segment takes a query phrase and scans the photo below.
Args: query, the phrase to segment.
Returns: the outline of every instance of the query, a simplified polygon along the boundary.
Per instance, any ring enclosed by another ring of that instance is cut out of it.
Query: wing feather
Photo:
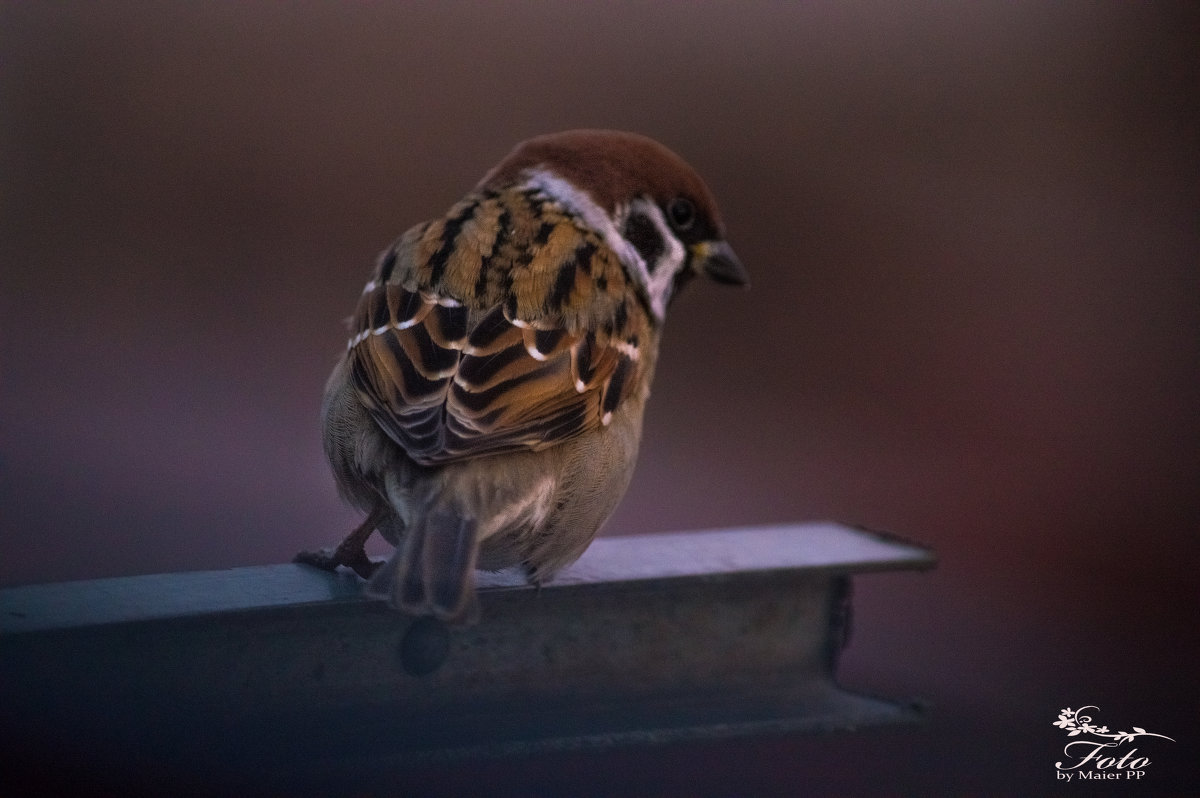
[[[456,205],[446,220],[415,227],[381,258],[374,279],[366,286],[353,321],[349,353],[352,378],[360,398],[379,426],[417,462],[428,466],[503,452],[544,449],[606,424],[639,380],[638,340],[650,320],[613,252],[555,205],[526,192],[483,193]],[[514,225],[496,231],[498,220]]]

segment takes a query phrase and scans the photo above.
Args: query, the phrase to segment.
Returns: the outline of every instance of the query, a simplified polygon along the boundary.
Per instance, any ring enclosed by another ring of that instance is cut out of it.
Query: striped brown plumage
[[[418,463],[428,466],[503,452],[544,449],[603,425],[637,383],[639,343],[651,321],[615,254],[594,233],[579,226],[551,200],[526,190],[474,193],[452,209],[443,220],[411,229],[383,255],[354,315],[350,354],[355,385],[372,418]]]
[[[405,611],[458,622],[471,616],[474,568],[520,567],[529,581],[539,583],[579,557],[621,499],[633,471],[666,308],[677,291],[692,275],[705,274],[719,282],[745,284],[745,272],[725,240],[715,203],[697,174],[673,152],[645,137],[612,131],[569,131],[524,141],[442,218],[413,227],[382,254],[351,318],[351,340],[326,385],[322,414],[325,450],[342,496],[368,515],[337,548],[299,554],[297,560],[330,570],[345,565],[370,580],[366,590]],[[366,556],[363,544],[376,530],[397,549],[382,568]]]

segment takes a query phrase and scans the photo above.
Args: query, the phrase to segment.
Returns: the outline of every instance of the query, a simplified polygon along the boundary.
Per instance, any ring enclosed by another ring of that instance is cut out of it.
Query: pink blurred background
[[[695,284],[672,306],[638,471],[608,535],[830,518],[890,530],[937,548],[937,572],[858,579],[856,636],[841,669],[849,687],[932,700],[933,719],[923,728],[576,755],[424,775],[449,792],[485,788],[582,795],[593,789],[630,794],[1038,794],[1053,792],[1063,733],[1050,725],[1062,707],[1095,704],[1110,727],[1140,725],[1180,741],[1155,746],[1144,783],[1120,785],[1122,794],[1200,791],[1197,655],[1200,408],[1200,7],[1189,3],[799,4],[0,4],[0,585],[282,562],[300,548],[335,541],[357,520],[338,500],[321,452],[317,414],[322,383],[345,342],[341,319],[350,313],[376,253],[409,225],[443,212],[519,139],[558,129],[593,125],[642,131],[675,148],[707,178],[754,284],[748,293]]]

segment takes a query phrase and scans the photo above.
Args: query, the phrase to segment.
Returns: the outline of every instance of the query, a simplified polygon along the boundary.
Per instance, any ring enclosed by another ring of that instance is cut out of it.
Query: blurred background
[[[1119,794],[1200,792],[1197,656],[1200,408],[1200,6],[1190,3],[245,4],[241,3],[2,3],[0,21],[0,585],[285,562],[299,549],[338,540],[358,518],[338,500],[321,451],[318,412],[322,384],[344,345],[344,327],[377,252],[411,224],[441,214],[520,139],[582,125],[636,130],[661,140],[696,166],[720,201],[733,244],[754,277],[748,293],[696,282],[672,307],[637,475],[607,535],[830,518],[885,529],[935,547],[942,560],[932,574],[863,576],[856,584],[856,633],[841,670],[850,688],[930,700],[933,719],[924,727],[559,756],[419,774],[425,789],[453,793],[684,795],[1052,793],[1065,735],[1051,725],[1061,708],[1098,704],[1097,720],[1115,729],[1138,725],[1178,741],[1140,746],[1152,762],[1140,784],[1116,783]]]

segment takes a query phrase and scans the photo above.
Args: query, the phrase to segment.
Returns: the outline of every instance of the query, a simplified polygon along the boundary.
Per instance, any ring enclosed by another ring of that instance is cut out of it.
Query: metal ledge
[[[913,707],[847,693],[835,683],[836,658],[845,640],[851,574],[933,567],[931,551],[884,535],[822,523],[599,539],[577,563],[541,589],[530,588],[514,573],[479,574],[481,621],[461,628],[405,617],[362,597],[358,577],[287,565],[27,586],[0,590],[0,696],[6,709],[0,737],[4,753],[32,761],[66,756],[83,768],[103,768],[222,779],[231,789],[251,784],[291,792],[303,787],[370,788],[369,779],[420,762],[560,749],[786,732],[841,729],[914,720]]]

